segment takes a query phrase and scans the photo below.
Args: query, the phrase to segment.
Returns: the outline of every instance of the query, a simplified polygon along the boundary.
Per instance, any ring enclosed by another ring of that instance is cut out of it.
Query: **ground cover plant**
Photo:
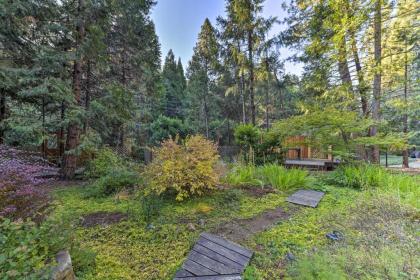
[[[327,279],[331,277],[338,279],[356,278],[361,279],[407,279],[419,277],[419,265],[417,248],[415,240],[418,223],[412,223],[416,211],[413,207],[402,206],[395,197],[380,194],[376,194],[369,198],[362,197],[347,209],[352,215],[341,214],[332,216],[333,220],[330,221],[332,227],[341,232],[345,232],[345,239],[340,242],[329,242],[326,246],[315,252],[304,254],[301,261],[291,266],[289,273],[292,276],[304,279]]]
[[[160,208],[151,217],[140,203],[144,203],[143,199],[118,200],[114,197],[89,197],[83,194],[88,191],[84,186],[64,189],[56,192],[57,205],[54,217],[61,219],[75,226],[77,239],[81,244],[81,248],[90,249],[96,253],[96,261],[93,270],[84,274],[80,274],[80,279],[170,279],[180,265],[201,231],[208,231],[222,223],[238,218],[248,218],[284,204],[284,196],[279,194],[271,194],[266,197],[257,198],[248,196],[243,191],[235,189],[224,191],[217,191],[210,195],[190,198],[181,202],[175,201],[172,196],[161,197],[156,205]],[[87,227],[82,226],[82,217],[96,212],[119,213],[124,213],[128,215],[128,219],[117,223]]]
[[[388,178],[388,184],[369,188],[352,188],[340,185],[334,186],[326,183],[330,174],[315,174],[311,187],[327,192],[318,208],[300,208],[290,217],[262,232],[255,232],[248,240],[241,240],[242,244],[254,250],[256,254],[245,274],[246,279],[275,279],[279,276],[294,279],[327,279],[331,277],[346,279],[354,277],[405,279],[419,275],[416,269],[415,230],[417,224],[413,222],[418,212],[418,202],[412,199],[418,192],[418,176],[384,173]],[[82,247],[97,253],[94,267],[88,272],[80,275],[82,279],[95,279],[99,277],[107,279],[170,279],[182,262],[200,232],[222,229],[233,221],[256,218],[263,213],[280,207],[287,211],[292,205],[285,203],[285,197],[293,191],[286,189],[278,193],[268,193],[261,197],[251,196],[244,190],[233,187],[200,197],[192,197],[181,202],[174,201],[172,196],[159,196],[148,203],[142,197],[120,200],[115,197],[87,197],[83,195],[86,189],[80,188],[62,189],[55,194],[60,203],[54,215],[75,224],[77,235]],[[78,221],[82,216],[102,211],[113,213],[127,213],[128,219],[103,226],[84,227]],[[328,239],[325,234],[338,230],[345,237],[344,241],[335,242]],[[351,171],[355,166],[348,166]]]

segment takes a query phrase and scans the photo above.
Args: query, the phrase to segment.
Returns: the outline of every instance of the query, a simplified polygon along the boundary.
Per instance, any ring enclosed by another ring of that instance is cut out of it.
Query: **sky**
[[[180,57],[184,67],[187,67],[188,63],[192,56],[194,47],[196,43],[198,34],[203,23],[207,16],[213,25],[216,26],[216,18],[220,15],[225,16],[225,0],[157,0],[157,4],[152,11],[152,18],[155,24],[157,34],[161,45],[162,57],[162,62],[170,49],[172,49],[176,57]],[[263,17],[275,16],[280,20],[284,19],[287,14],[281,7],[282,0],[267,0],[264,4]],[[286,72],[300,75],[302,71],[302,65],[286,61],[285,66]],[[280,50],[281,56],[285,59],[294,53],[293,50],[282,48]],[[271,31],[269,37],[277,34],[285,27],[276,24]]]

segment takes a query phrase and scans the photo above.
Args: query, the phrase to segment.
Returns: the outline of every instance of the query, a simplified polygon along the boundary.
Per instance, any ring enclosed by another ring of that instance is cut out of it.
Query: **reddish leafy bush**
[[[31,162],[30,157],[25,158],[21,158],[22,152],[5,146],[0,146],[0,217],[7,217],[13,219],[38,216],[47,204],[47,194],[39,187],[50,179],[43,179],[41,175],[48,172],[50,173],[56,171],[56,168],[51,167],[37,158]]]

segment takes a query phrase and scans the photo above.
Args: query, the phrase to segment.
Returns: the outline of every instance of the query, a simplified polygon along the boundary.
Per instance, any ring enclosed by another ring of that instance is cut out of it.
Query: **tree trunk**
[[[265,98],[265,112],[266,126],[266,130],[269,131],[269,111],[268,107],[269,103],[269,98],[268,85],[267,88]]]
[[[366,82],[364,80],[362,69],[358,52],[357,45],[354,32],[351,32],[350,37],[351,35],[351,47],[357,74],[358,82],[358,89],[361,100],[362,113],[366,118],[369,114],[368,109],[367,88]]]
[[[375,5],[374,26],[374,49],[375,71],[373,81],[373,95],[372,114],[372,118],[375,123],[370,130],[370,136],[373,137],[377,135],[377,124],[380,120],[380,111],[381,89],[381,30],[382,26],[381,22],[382,18],[381,13],[381,0],[377,0]],[[379,149],[378,145],[374,145],[372,148],[371,161],[374,163],[380,163]]]
[[[245,93],[246,95],[245,88],[244,76],[242,72],[241,77],[241,88],[242,110],[242,120],[245,125],[247,123],[246,110],[246,98]]]
[[[265,111],[266,127],[267,132],[269,129],[269,84],[270,80],[269,78],[270,74],[268,61],[268,57],[266,54],[266,63],[265,63],[267,74],[266,88],[265,101]]]
[[[227,126],[228,140],[228,144],[230,147],[231,143],[231,136],[230,125],[230,121],[228,117],[227,119]]]
[[[341,40],[338,52],[339,52],[338,65],[340,77],[343,85],[344,85],[349,88],[350,91],[352,91],[352,84],[351,77],[347,60],[347,54],[345,36],[343,36]]]
[[[91,83],[92,79],[91,66],[91,60],[88,60],[87,63],[87,67],[86,82],[85,101],[85,111],[88,112],[90,106],[91,92]],[[88,117],[86,117],[84,125],[84,132],[85,134],[89,126],[89,121]]]
[[[74,177],[75,172],[77,165],[77,155],[75,154],[75,150],[79,143],[80,133],[80,129],[78,123],[74,121],[70,122],[68,128],[67,135],[66,148],[65,146],[66,153],[64,157],[63,170],[62,174],[64,179],[70,179]],[[77,106],[80,106],[81,91],[82,69],[82,60],[81,55],[79,52],[74,62],[73,77],[73,87],[74,101]],[[82,11],[84,7],[84,0],[78,0],[78,13],[81,18],[77,25],[76,51],[80,52],[81,43],[84,37],[85,30],[84,25],[82,18]]]
[[[238,74],[238,80],[237,85],[239,94],[240,94],[242,106],[242,121],[245,125],[246,121],[246,110],[245,97],[244,82],[244,78],[243,71],[241,71],[241,66],[239,63],[239,59],[236,58],[237,65],[238,69],[237,72],[238,70],[237,76]],[[241,48],[239,40],[237,41],[237,45],[238,53],[242,52],[241,51]],[[239,78],[239,72],[242,72],[240,76]]]
[[[273,71],[273,75],[277,85],[277,87],[279,91],[279,110],[278,114],[281,120],[284,116],[285,118],[285,115],[283,111],[284,105],[284,97],[282,90],[282,85],[280,81],[277,76],[276,71]]]
[[[6,94],[4,89],[1,89],[0,94],[0,144],[3,144],[4,142],[4,122],[6,118]]]
[[[41,111],[42,113],[42,157],[45,159],[47,155],[46,156],[47,150],[47,141],[45,127],[45,96],[43,96],[42,99]]]
[[[254,126],[256,123],[256,112],[254,96],[254,73],[253,52],[253,36],[252,31],[248,31],[248,50],[249,70],[249,76],[250,74],[249,81],[250,102],[251,112],[251,121]]]
[[[209,124],[208,109],[207,99],[209,92],[209,83],[208,72],[209,72],[208,68],[208,64],[206,61],[205,66],[205,75],[206,73],[205,82],[205,92],[203,100],[204,102],[204,112],[205,122],[206,138],[209,138],[209,131],[208,122]]]
[[[361,104],[362,114],[367,119],[369,115],[368,104],[367,91],[368,89],[363,75],[362,68],[358,51],[356,39],[354,30],[350,29],[349,32],[351,49],[355,65],[357,77],[358,85],[358,90]],[[364,145],[358,145],[357,149],[359,154],[361,158],[366,161],[368,160],[368,152]]]
[[[208,119],[208,109],[207,100],[207,96],[205,96],[204,99],[204,112],[205,122],[206,138],[209,138],[209,134]]]
[[[407,104],[408,86],[408,67],[407,46],[407,41],[406,39],[405,46],[406,46],[405,51],[405,57],[404,78],[404,104]],[[409,154],[408,147],[406,147],[403,151],[403,168],[409,168],[409,159],[408,161]],[[405,112],[403,116],[403,131],[405,136],[407,137],[408,131],[408,115],[406,110],[405,108]]]
[[[61,116],[60,116],[62,124],[61,124],[59,133],[58,138],[58,146],[59,158],[62,158],[64,154],[65,148],[65,142],[64,137],[65,131],[64,133],[64,128],[63,124],[65,116],[65,106],[64,101],[62,101],[61,106]]]

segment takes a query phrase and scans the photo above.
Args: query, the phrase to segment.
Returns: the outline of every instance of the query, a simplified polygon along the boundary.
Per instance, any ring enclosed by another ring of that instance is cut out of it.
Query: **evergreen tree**
[[[194,53],[189,65],[188,71],[189,85],[189,92],[195,102],[200,104],[204,125],[205,134],[207,138],[210,136],[209,126],[210,118],[210,108],[213,107],[215,101],[214,86],[216,81],[219,65],[218,57],[219,55],[219,47],[216,36],[216,32],[208,19],[206,18],[201,28],[196,45],[194,48]],[[202,119],[199,112],[197,116]]]
[[[162,74],[162,79],[164,87],[165,93],[165,116],[172,118],[182,118],[183,116],[182,101],[184,97],[186,82],[182,67],[182,64],[179,58],[178,63],[177,64],[172,50],[169,50],[164,63]]]

